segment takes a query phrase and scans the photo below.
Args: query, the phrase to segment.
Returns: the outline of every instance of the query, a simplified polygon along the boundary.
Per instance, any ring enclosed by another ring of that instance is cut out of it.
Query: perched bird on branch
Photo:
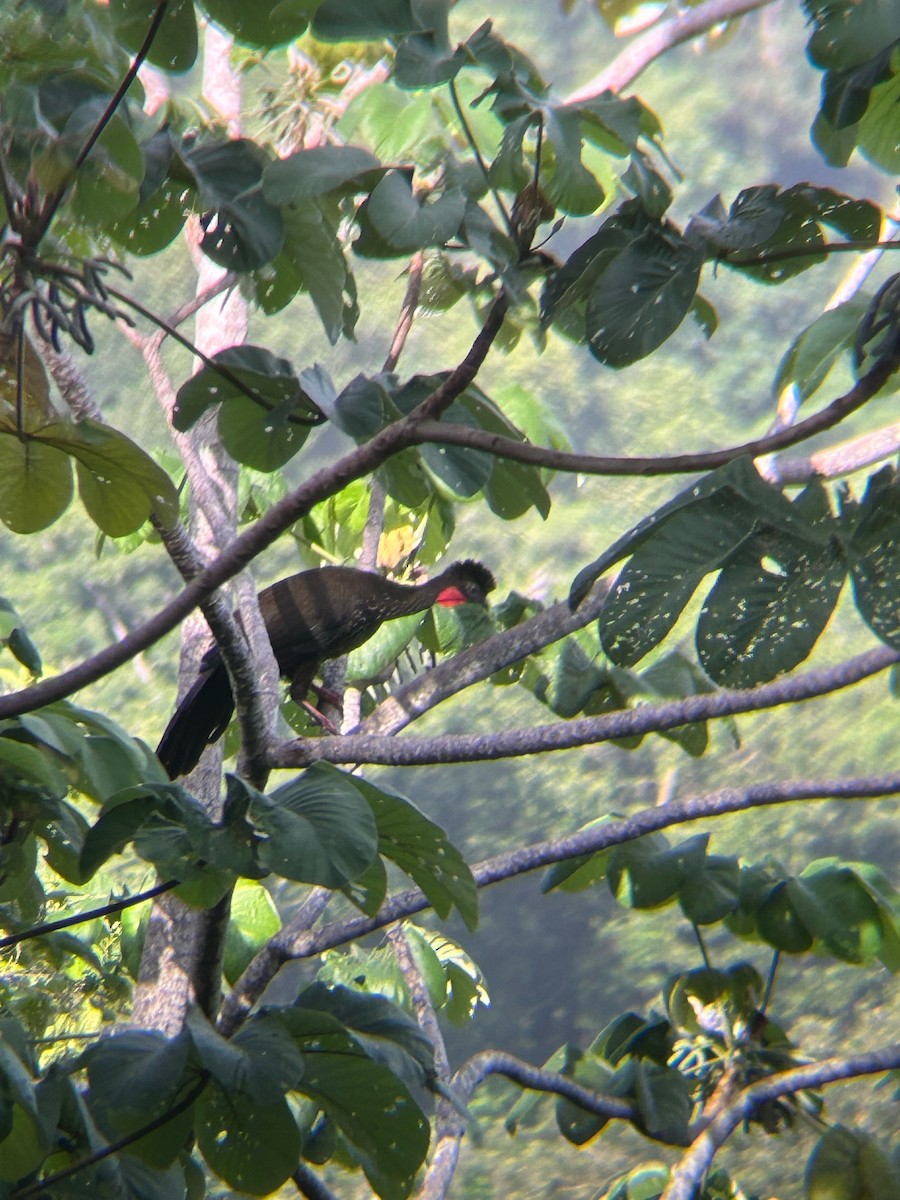
[[[402,585],[372,573],[349,567],[328,567],[304,571],[277,582],[259,593],[260,609],[281,675],[291,681],[290,695],[298,703],[304,703],[320,666],[326,661],[350,652],[368,640],[385,621],[426,610],[435,604],[451,608],[468,602],[483,604],[495,584],[491,572],[481,564],[470,560],[454,563],[435,578],[416,586]],[[177,708],[157,748],[157,755],[172,779],[192,771],[206,747],[221,737],[233,713],[234,703],[229,678],[217,647],[212,647],[202,659],[199,676]]]

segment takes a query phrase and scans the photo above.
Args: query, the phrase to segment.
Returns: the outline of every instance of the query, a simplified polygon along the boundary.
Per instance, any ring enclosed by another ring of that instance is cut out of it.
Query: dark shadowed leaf
[[[610,889],[619,903],[626,907],[641,909],[658,907],[673,899],[685,881],[700,870],[705,860],[709,834],[698,835],[672,847],[662,834],[650,834],[616,847],[610,857],[607,878]]]
[[[243,1092],[228,1091],[213,1082],[205,1089],[196,1106],[196,1133],[199,1147],[210,1169],[229,1186],[240,1192],[263,1196],[275,1191],[287,1179],[299,1162],[302,1144],[301,1135],[286,1100],[264,1105],[257,1103]]]
[[[193,3],[189,0],[174,0],[168,6],[147,54],[147,61],[167,72],[183,72],[189,70],[196,60],[198,45],[197,22]],[[111,0],[109,8],[116,34],[122,45],[133,52],[138,50],[146,38],[152,20],[159,6],[158,0]]]
[[[353,779],[355,784],[372,809],[378,831],[380,853],[395,863],[422,889],[438,916],[446,918],[455,905],[469,929],[475,929],[478,921],[478,895],[476,885],[468,865],[442,829],[427,818],[408,800],[398,794],[376,786],[363,779]]]
[[[311,13],[315,6],[314,0],[281,0],[275,5],[257,5],[240,0],[204,0],[204,7],[211,19],[231,33],[238,42],[267,49],[292,41],[305,32]]]
[[[419,22],[414,15],[412,0],[327,0],[318,7],[313,18],[312,29],[314,36],[325,41],[361,41],[388,37],[413,31],[419,27]]]
[[[589,346],[594,356],[609,366],[623,367],[645,357],[665,341],[681,323],[693,303],[704,258],[698,249],[673,234],[650,229],[629,244],[596,279],[587,303],[586,324]]]
[[[290,783],[278,788],[268,797],[256,796],[250,805],[253,821],[269,836],[260,848],[260,860],[271,869],[287,878],[328,887],[339,887],[363,872],[378,852],[377,828],[371,808],[351,779],[337,771],[316,765]]]
[[[850,565],[855,600],[860,613],[876,635],[888,644],[900,650],[900,605],[896,602],[900,585],[900,482],[893,467],[885,467],[870,478],[865,494],[857,509],[851,508],[843,520],[853,530],[845,543]]]
[[[294,204],[298,201],[317,197],[338,189],[353,189],[366,190],[378,180],[372,173],[383,171],[378,159],[365,148],[343,145],[326,145],[298,151],[288,157],[269,164],[263,172],[263,188],[266,199],[277,205]]]

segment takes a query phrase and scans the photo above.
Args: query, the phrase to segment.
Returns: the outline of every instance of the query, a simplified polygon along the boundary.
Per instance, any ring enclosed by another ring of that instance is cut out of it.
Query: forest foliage
[[[11,580],[0,608],[6,691],[0,695],[0,1079],[0,1196],[196,1197],[219,1186],[261,1196],[286,1186],[321,1197],[355,1169],[381,1198],[445,1195],[485,1077],[500,1073],[529,1091],[505,1115],[509,1131],[523,1131],[550,1094],[559,1135],[581,1147],[623,1122],[654,1144],[617,1179],[594,1181],[611,1200],[749,1195],[712,1157],[742,1127],[761,1137],[811,1128],[803,1186],[808,1197],[887,1195],[900,1188],[894,1145],[829,1117],[827,1084],[900,1070],[900,1047],[881,1044],[813,1060],[776,1013],[778,966],[789,957],[900,970],[900,912],[893,883],[876,864],[832,853],[796,870],[765,849],[715,854],[709,832],[679,834],[677,824],[783,802],[896,796],[900,775],[769,779],[623,814],[595,802],[586,826],[471,865],[437,822],[368,765],[431,765],[452,790],[460,764],[662,738],[701,758],[715,722],[828,694],[894,668],[900,659],[900,495],[895,431],[873,416],[855,441],[787,454],[893,391],[900,358],[900,277],[889,269],[896,225],[875,199],[816,183],[747,182],[729,201],[690,164],[706,200],[687,221],[675,216],[680,177],[665,152],[664,120],[614,76],[567,99],[492,19],[466,27],[466,7],[443,0],[298,0],[272,7],[221,0],[29,0],[0,15],[0,172],[4,231],[0,310],[0,519],[14,536],[45,537],[73,506],[136,556],[171,556],[185,584],[113,645],[44,677],[40,630],[21,621]],[[562,476],[690,478],[579,571],[564,602],[546,607],[526,596],[390,621],[350,658],[341,681],[362,693],[359,724],[331,737],[287,701],[288,738],[273,736],[252,647],[215,592],[287,533],[319,557],[412,574],[448,552],[461,504],[482,505],[500,521],[549,515]],[[868,253],[881,275],[871,294],[853,290],[794,336],[775,374],[778,420],[760,435],[735,411],[732,446],[638,457],[572,451],[555,411],[523,388],[491,389],[479,373],[495,347],[513,356],[565,341],[614,378],[663,348],[690,319],[707,339],[731,337],[709,296],[720,272],[772,290],[843,256]],[[566,1043],[539,1067],[487,1050],[452,1072],[436,1016],[464,1024],[488,998],[480,967],[457,941],[409,920],[422,909],[477,927],[480,888],[543,867],[545,892],[606,888],[626,910],[678,909],[699,947],[700,967],[673,952],[658,1009],[623,1012],[582,1046]],[[236,769],[170,781],[152,752],[112,718],[72,699],[176,628],[199,605],[219,643],[238,702]],[[900,49],[896,0],[804,0],[809,70],[821,88],[811,141],[833,169],[863,157],[888,177],[900,167]],[[408,280],[395,351],[349,378],[246,340],[212,350],[182,331],[187,316],[227,292],[275,323],[298,304],[315,313],[325,345],[353,339],[379,292],[361,286],[370,267]],[[139,415],[110,423],[73,368],[113,324],[144,351],[181,459],[144,442]],[[194,915],[213,951],[186,959],[193,1000],[148,1029],[132,1019],[132,986],[162,993],[162,952],[146,931],[150,900]],[[193,306],[187,293],[159,314],[134,285],[132,267],[183,238],[221,274]],[[409,723],[474,682],[490,694],[519,689],[539,719],[521,728],[428,723],[429,735],[399,734]],[[430,372],[403,373],[403,319],[460,308],[476,329],[458,362],[442,347]],[[198,78],[207,22],[229,37],[246,92],[242,129],[229,128]],[[181,519],[221,519],[197,462],[207,450],[235,469],[229,532],[205,561]],[[849,594],[868,648],[802,670]],[[284,1002],[260,1001],[281,965],[322,954],[318,976]],[[163,386],[157,341],[176,340],[198,364]],[[702,21],[704,7],[650,23],[680,41],[680,21]],[[358,938],[385,927],[387,946],[365,950]],[[332,894],[344,905],[328,926],[317,921]],[[749,3],[726,12],[740,38]],[[671,637],[691,622],[692,651]]]

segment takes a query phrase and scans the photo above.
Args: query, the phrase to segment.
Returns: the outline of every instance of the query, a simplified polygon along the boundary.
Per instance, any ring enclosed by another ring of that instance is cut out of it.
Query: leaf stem
[[[510,216],[499,193],[491,180],[489,169],[478,147],[470,126],[461,105],[454,80],[450,80],[448,85],[454,109],[470,148],[475,158],[497,206],[503,216],[503,220],[510,237],[515,238],[514,227]]]
[[[169,0],[159,0],[145,38],[117,89],[87,139],[61,186],[48,196],[29,241],[31,249],[35,249],[44,237],[68,187],[114,115],[148,55],[163,20]]]

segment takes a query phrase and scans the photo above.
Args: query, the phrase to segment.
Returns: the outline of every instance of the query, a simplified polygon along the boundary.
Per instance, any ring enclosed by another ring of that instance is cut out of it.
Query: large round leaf
[[[337,772],[312,767],[292,782],[279,788],[269,797],[256,797],[251,806],[252,819],[269,837],[260,848],[260,859],[267,867],[286,878],[336,888],[359,876],[374,859],[378,849],[377,829],[371,809],[352,782]]]
[[[302,1142],[300,1133],[285,1099],[263,1106],[241,1091],[227,1091],[213,1083],[201,1096],[197,1105],[197,1140],[204,1158],[213,1172],[237,1191],[263,1196],[275,1191],[288,1178],[299,1162]]]
[[[15,533],[33,533],[50,525],[65,511],[71,501],[73,492],[72,469],[67,457],[57,449],[33,439],[20,440],[14,435],[0,435],[0,519]]]

